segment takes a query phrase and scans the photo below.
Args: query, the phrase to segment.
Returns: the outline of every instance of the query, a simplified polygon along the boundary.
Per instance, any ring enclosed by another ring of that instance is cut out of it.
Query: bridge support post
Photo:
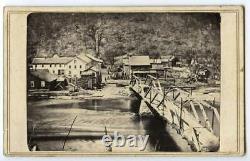
[[[139,113],[142,99],[142,97],[132,89],[129,89],[133,92],[130,96],[130,100],[131,98],[130,104],[131,112],[133,112],[137,114]]]

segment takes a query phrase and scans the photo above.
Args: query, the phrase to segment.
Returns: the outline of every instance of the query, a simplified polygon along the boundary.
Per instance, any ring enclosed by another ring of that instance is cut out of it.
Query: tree
[[[120,14],[116,13],[110,13],[106,14],[102,13],[33,13],[28,16],[28,31],[27,54],[29,62],[36,56],[50,56],[56,53],[62,56],[73,56],[85,51],[93,52],[95,56],[100,57],[106,60],[112,65],[114,62],[114,57],[130,53],[134,55],[148,55],[153,58],[158,58],[159,56],[178,54],[184,58],[188,58],[188,62],[195,57],[198,59],[205,59],[211,58],[217,68],[220,68],[220,18],[219,14],[211,13],[187,13],[183,14],[177,13],[124,13]],[[196,52],[189,52],[191,50]]]
[[[102,46],[102,42],[105,38],[105,30],[106,30],[108,26],[107,24],[107,20],[105,16],[103,15],[99,18],[95,20],[97,21],[89,20],[90,23],[86,26],[86,35],[92,40],[93,44],[92,48],[93,48],[94,52],[95,50],[96,57],[100,57],[100,47]]]

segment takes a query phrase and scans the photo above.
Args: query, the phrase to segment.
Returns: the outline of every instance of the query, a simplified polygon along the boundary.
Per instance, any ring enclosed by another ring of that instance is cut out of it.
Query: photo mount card
[[[244,48],[244,6],[166,6],[164,7],[5,7],[4,12],[4,153],[8,156],[99,156],[103,155],[176,156],[211,156],[220,155],[239,156],[245,153],[245,120]]]

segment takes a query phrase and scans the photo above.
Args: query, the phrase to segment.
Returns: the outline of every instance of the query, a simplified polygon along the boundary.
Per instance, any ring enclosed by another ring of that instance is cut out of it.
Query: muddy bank
[[[28,101],[29,100],[33,100],[52,99],[68,100],[85,99],[89,99],[96,98],[100,99],[105,98],[125,98],[129,97],[130,93],[128,86],[117,86],[117,84],[106,84],[102,89],[94,90],[83,90],[83,89],[78,92],[75,92],[71,93],[67,91],[59,91],[39,92],[33,92],[29,93]]]

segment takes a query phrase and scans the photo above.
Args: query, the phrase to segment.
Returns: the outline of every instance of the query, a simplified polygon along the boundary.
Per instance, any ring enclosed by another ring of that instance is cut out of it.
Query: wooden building
[[[150,62],[150,60],[149,56],[133,56],[129,57],[129,62],[130,74],[130,78],[132,74],[133,74],[140,77],[145,77],[149,74],[153,75],[156,74],[155,72],[151,70],[152,66]]]
[[[54,74],[49,73],[49,71],[45,69],[45,70],[38,69],[36,70],[32,70],[28,72],[28,83],[27,81],[28,86],[28,90],[48,90],[52,91],[61,90],[65,90],[68,83],[66,79],[67,78],[59,77],[56,75],[52,75]]]
[[[87,69],[86,70],[81,72],[81,78],[79,78],[77,82],[77,86],[78,86],[84,89],[97,89],[101,88],[102,78],[101,72],[97,69],[95,67],[91,67]]]

